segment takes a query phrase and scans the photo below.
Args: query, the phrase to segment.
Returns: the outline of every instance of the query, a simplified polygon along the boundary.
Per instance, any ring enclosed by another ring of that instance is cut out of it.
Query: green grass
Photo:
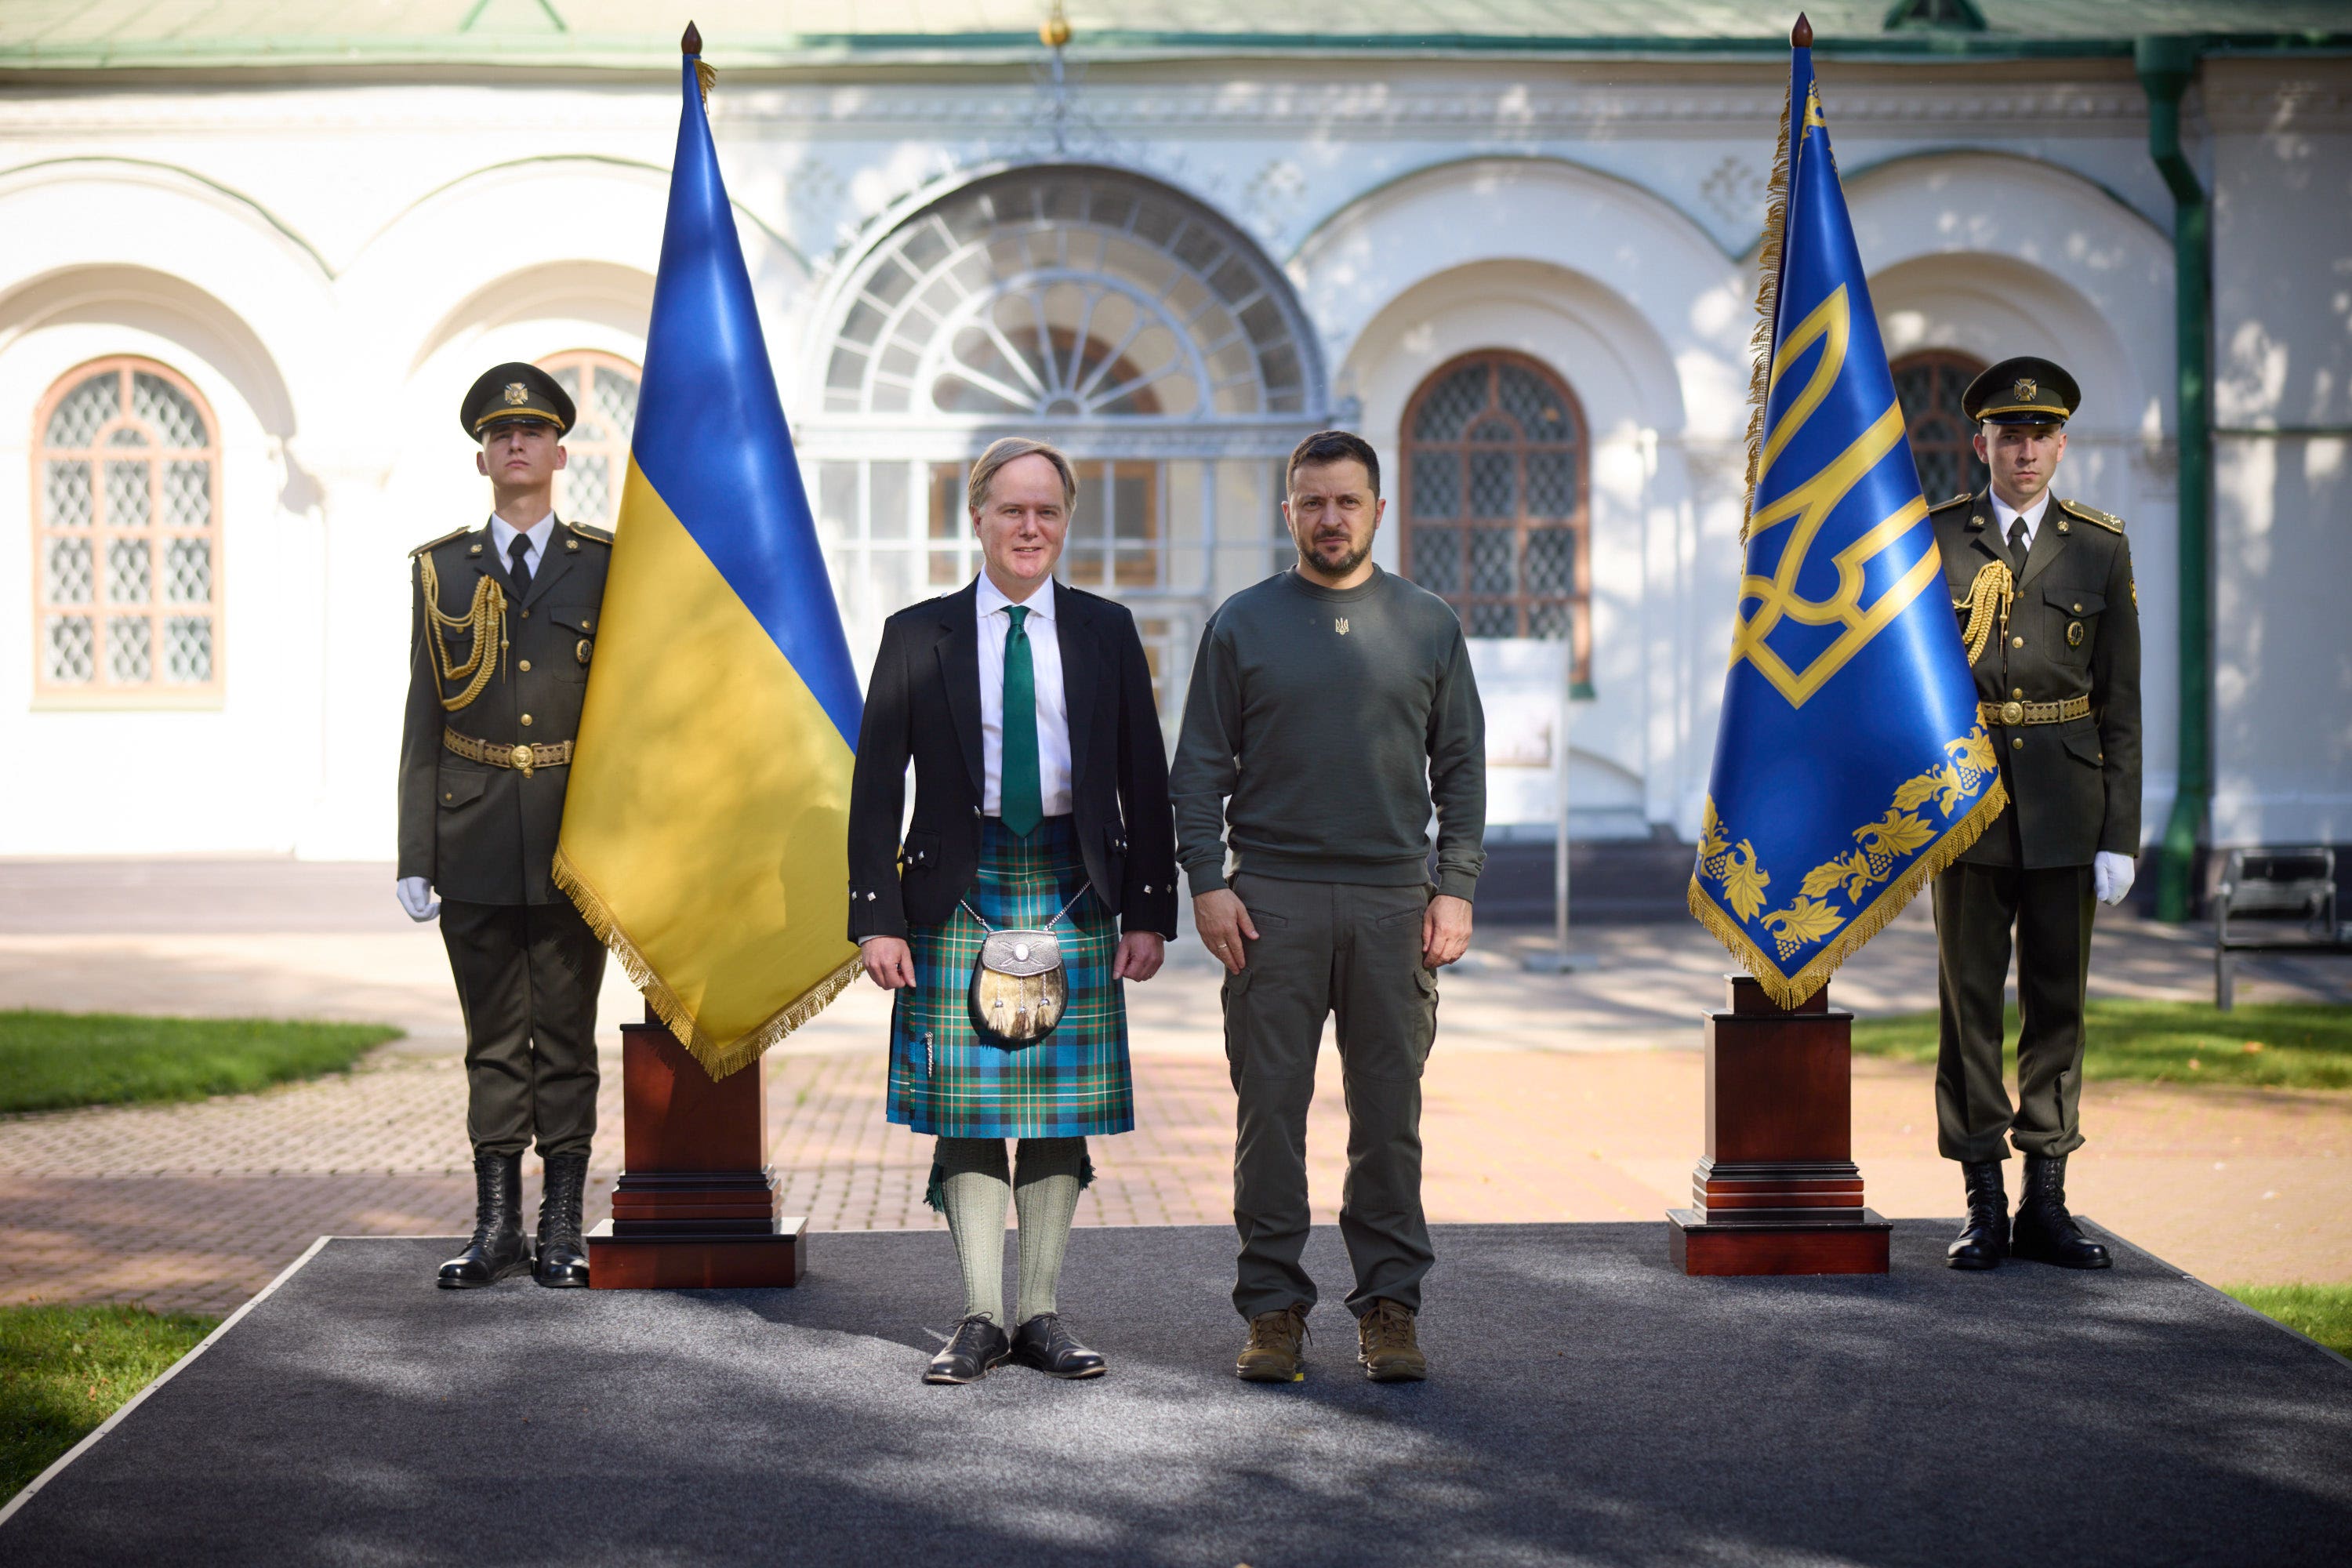
[[[2352,1357],[2352,1285],[2237,1285],[2222,1287],[2227,1294],[2345,1355]]]
[[[194,1314],[159,1315],[130,1306],[31,1307],[0,1308],[0,1502],[13,1495],[198,1342],[220,1320]]]
[[[397,1028],[380,1025],[168,1018],[0,1009],[0,1112],[53,1110],[83,1105],[182,1100],[260,1089],[275,1083],[348,1069],[366,1050],[401,1035]]]
[[[2352,1089],[2352,1006],[2319,1005],[2251,1005],[2223,1015],[2209,1004],[2094,999],[2087,1004],[2086,1079],[2315,1089]],[[1855,1020],[1852,1040],[1856,1052],[1930,1064],[1937,1055],[1937,1017],[1933,1012]],[[2018,1012],[2008,1011],[2006,1062],[2013,1075]]]

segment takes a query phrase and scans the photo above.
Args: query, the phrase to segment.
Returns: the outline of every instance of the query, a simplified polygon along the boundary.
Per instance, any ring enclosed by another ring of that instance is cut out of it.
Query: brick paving
[[[345,1076],[191,1105],[108,1108],[0,1118],[0,1301],[128,1300],[167,1310],[228,1310],[321,1234],[458,1234],[469,1225],[471,1199],[454,1004],[437,938],[352,904],[380,879],[338,868],[341,884],[305,883],[299,932],[271,932],[263,905],[296,872],[265,868],[236,877],[221,918],[193,930],[143,911],[110,931],[104,902],[140,889],[208,885],[184,867],[132,878],[43,876],[42,896],[70,906],[49,931],[0,931],[0,1004],[184,1014],[382,1018],[410,1031]],[[1511,960],[1533,933],[1486,932],[1470,965],[1449,974],[1426,1089],[1427,1204],[1437,1222],[1642,1218],[1686,1200],[1704,1097],[1696,1014],[1719,995],[1724,957],[1696,927],[1625,925],[1579,934],[1601,967],[1569,977],[1524,974]],[[2092,1084],[2084,1096],[2089,1147],[2071,1172],[2077,1206],[2190,1271],[2219,1281],[2352,1279],[2352,1095]],[[923,1202],[929,1143],[883,1120],[885,998],[862,985],[767,1059],[772,1153],[785,1207],[820,1230],[940,1226]],[[1226,1224],[1233,1099],[1220,1047],[1214,970],[1188,953],[1150,985],[1130,988],[1139,1130],[1093,1144],[1099,1179],[1079,1209],[1082,1225]],[[1931,1076],[1926,1068],[1864,1059],[1853,1071],[1855,1150],[1875,1207],[1894,1216],[1956,1212],[1952,1168],[1934,1155]],[[2210,996],[2210,953],[2194,931],[2102,916],[2094,988],[2110,994]],[[1932,928],[1915,907],[1835,982],[1836,1001],[1867,1012],[1933,1005]],[[1346,1134],[1336,1063],[1328,1049],[1308,1137],[1318,1222],[1334,1217]],[[609,983],[604,1009],[609,1068],[589,1215],[601,1218],[620,1152],[616,1026],[635,1013],[626,986]],[[2248,963],[2242,996],[2352,999],[2352,965]],[[22,871],[0,864],[0,896]]]

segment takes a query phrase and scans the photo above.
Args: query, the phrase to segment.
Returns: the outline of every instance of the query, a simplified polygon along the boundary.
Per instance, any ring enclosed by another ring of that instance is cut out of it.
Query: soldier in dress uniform
[[[2122,521],[2051,492],[2080,391],[2066,371],[2043,358],[2017,357],[1990,367],[1964,393],[1963,412],[1979,426],[1973,444],[1991,472],[1986,493],[1958,496],[1931,510],[1937,540],[2010,805],[1936,881],[1933,900],[1939,953],[1940,1050],[1937,1084],[1939,1152],[1963,1164],[1969,1220],[1947,1253],[1952,1268],[1988,1269],[2009,1255],[2084,1269],[2108,1267],[2107,1249],[2084,1237],[2064,1205],[2065,1158],[2084,1142],[2079,1128],[2084,1010],[2095,903],[2118,904],[2131,887],[2140,833],[2141,761],[2140,648],[2133,573]],[[2019,1102],[2013,1112],[2002,1080],[2003,1002],[2014,935],[2021,1007]],[[2011,1226],[2001,1171],[2011,1143],[2025,1158],[2024,1189]]]
[[[589,1283],[580,1218],[599,1087],[593,1017],[606,950],[551,876],[608,567],[611,535],[554,517],[551,494],[575,407],[559,384],[536,366],[512,362],[488,370],[465,395],[460,418],[496,502],[486,525],[444,535],[414,550],[411,673],[400,759],[398,900],[414,920],[439,919],[466,1021],[469,1138],[478,1189],[477,1226],[467,1248],[439,1268],[442,1288],[477,1288],[530,1270],[541,1286],[579,1288]],[[521,1232],[520,1160],[535,1140],[545,1174],[535,1247]]]

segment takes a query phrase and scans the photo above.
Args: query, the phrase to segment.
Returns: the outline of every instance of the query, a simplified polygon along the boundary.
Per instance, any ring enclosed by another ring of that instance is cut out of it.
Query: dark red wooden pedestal
[[[623,1026],[625,1171],[614,1184],[611,1216],[587,1235],[593,1289],[659,1289],[787,1287],[796,1284],[805,1268],[805,1218],[779,1218],[776,1183],[765,1162],[765,1058],[715,1082],[650,1011],[645,1023]]]
[[[1794,1010],[1780,1008],[1750,975],[1728,975],[1729,1011],[1708,1014],[1706,1024],[1706,1153],[1693,1172],[1693,1207],[1668,1211],[1673,1263],[1692,1275],[1840,1274],[1887,1272],[1891,1225],[1864,1205],[1863,1179],[1850,1154],[1850,1034],[1853,1014],[1828,1008],[1826,985]]]

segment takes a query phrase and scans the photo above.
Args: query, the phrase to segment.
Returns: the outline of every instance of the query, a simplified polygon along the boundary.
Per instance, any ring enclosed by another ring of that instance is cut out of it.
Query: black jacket
[[[849,816],[850,939],[908,935],[908,925],[944,922],[978,878],[984,780],[975,584],[910,607],[887,621],[869,683],[856,753]],[[1055,583],[1056,627],[1069,720],[1075,826],[1087,872],[1098,899],[1129,930],[1176,935],[1176,868],[1166,762],[1149,667],[1130,613],[1115,603]],[[915,807],[900,855],[906,768],[910,757],[915,767]]]
[[[425,877],[443,898],[482,904],[547,904],[563,900],[550,877],[571,773],[568,765],[535,768],[530,776],[462,758],[444,746],[444,730],[509,751],[518,743],[553,744],[576,738],[611,552],[611,536],[583,525],[558,522],[527,594],[518,600],[488,525],[447,535],[413,552],[411,674],[404,710],[398,786],[398,877]],[[434,651],[437,636],[451,658],[461,663],[474,651],[467,631],[436,632],[425,602],[423,562],[435,565],[441,612],[462,619],[485,578],[505,600],[507,648],[488,650],[493,668],[473,700],[451,712],[441,700],[460,698],[471,682],[443,678]]]
[[[1972,668],[1980,701],[1997,707],[2008,700],[2041,704],[2087,697],[2089,714],[2072,721],[2035,725],[1988,725],[2011,805],[1960,858],[1970,863],[2039,868],[2089,865],[2097,851],[2137,857],[2140,843],[2141,773],[2140,641],[2129,549],[2120,520],[2076,502],[2053,498],[2036,530],[2003,634],[1990,635]],[[1966,634],[1971,587],[1978,573],[2004,554],[1989,493],[1954,498],[1931,512],[1947,583]]]

